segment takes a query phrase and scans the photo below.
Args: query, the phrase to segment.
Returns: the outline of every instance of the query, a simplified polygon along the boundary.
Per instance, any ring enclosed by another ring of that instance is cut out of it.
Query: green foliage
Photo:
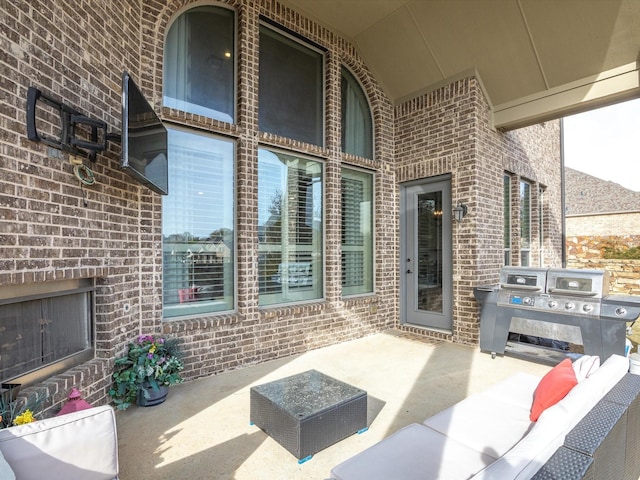
[[[640,247],[622,248],[620,247],[607,246],[603,248],[603,257],[606,259],[625,259],[636,260],[640,259]]]
[[[29,417],[29,411],[36,419],[41,412],[43,403],[48,396],[36,392],[24,397],[16,397],[21,386],[15,385],[4,389],[0,394],[0,429],[6,428],[16,424],[16,419],[27,413],[25,417]]]
[[[170,386],[182,382],[181,373],[184,367],[181,358],[178,339],[173,338],[155,337],[148,335],[139,337],[128,345],[128,351],[126,356],[115,360],[113,378],[114,384],[109,393],[114,400],[116,407],[121,410],[127,409],[136,399],[141,386],[148,383],[153,389],[158,390],[160,386]],[[143,393],[148,395],[147,391],[143,388]]]

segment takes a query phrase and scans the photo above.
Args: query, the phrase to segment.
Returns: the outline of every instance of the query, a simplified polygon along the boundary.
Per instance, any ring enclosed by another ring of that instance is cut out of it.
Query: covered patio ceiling
[[[640,0],[282,0],[288,5],[348,39],[355,45],[368,66],[392,100],[397,103],[472,73],[477,73],[492,107],[494,127],[507,130],[520,127],[640,96],[640,75],[638,65],[640,50]]]

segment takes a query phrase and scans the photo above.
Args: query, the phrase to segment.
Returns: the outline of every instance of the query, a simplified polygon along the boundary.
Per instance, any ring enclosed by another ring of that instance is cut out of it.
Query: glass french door
[[[403,323],[411,324],[450,331],[452,327],[452,227],[451,188],[450,179],[438,179],[402,187],[401,210],[401,316]]]

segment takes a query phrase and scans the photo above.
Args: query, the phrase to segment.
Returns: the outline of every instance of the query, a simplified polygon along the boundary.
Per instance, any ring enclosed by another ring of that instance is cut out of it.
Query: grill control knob
[[[616,307],[615,314],[618,316],[625,316],[627,313],[626,309],[623,307],[618,307],[617,309]]]
[[[548,302],[548,306],[551,308],[556,308],[558,306],[558,302],[556,300],[552,300]]]
[[[565,305],[565,309],[568,310],[573,310],[575,308],[575,304],[572,302],[567,302]]]
[[[532,297],[523,297],[523,304],[526,305],[530,306],[534,305],[534,301]]]
[[[594,308],[593,305],[589,304],[584,304],[582,308],[582,309],[585,313],[589,313],[594,310],[592,309]]]

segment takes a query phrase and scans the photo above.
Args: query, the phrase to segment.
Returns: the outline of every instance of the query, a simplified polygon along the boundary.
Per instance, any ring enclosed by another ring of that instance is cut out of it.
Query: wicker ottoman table
[[[365,391],[313,370],[250,388],[250,420],[299,459],[299,463],[308,460],[315,453],[343,439],[352,434],[366,429],[367,415],[367,395]]]

